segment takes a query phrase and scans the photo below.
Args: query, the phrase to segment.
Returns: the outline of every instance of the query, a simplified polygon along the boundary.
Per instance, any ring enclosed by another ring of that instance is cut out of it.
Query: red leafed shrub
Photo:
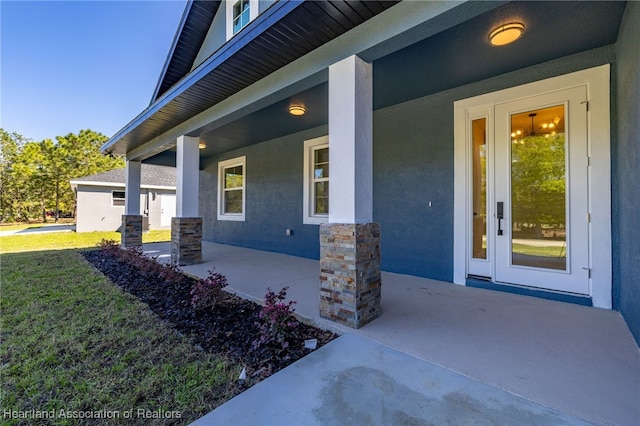
[[[177,263],[173,261],[165,264],[164,263],[158,272],[158,277],[166,282],[180,282],[184,281],[184,274],[181,268],[177,264]],[[152,259],[156,265],[159,265],[156,260],[156,258],[152,258]]]
[[[205,311],[213,309],[218,301],[220,301],[224,295],[223,290],[228,284],[225,276],[219,273],[214,272],[214,270],[209,270],[207,279],[197,281],[193,286],[190,293],[191,297],[191,304],[196,311]]]
[[[185,277],[182,271],[175,262],[163,264],[157,262],[157,257],[149,257],[145,255],[142,246],[133,246],[122,250],[119,245],[115,241],[102,239],[98,245],[100,249],[105,257],[113,257],[134,267],[143,276],[150,280],[177,285],[179,285],[184,281]]]
[[[300,343],[301,339],[299,328],[300,322],[293,315],[295,301],[283,302],[286,298],[286,292],[289,287],[284,287],[277,295],[269,288],[265,297],[265,303],[260,312],[259,317],[261,321],[257,324],[259,328],[259,337],[253,341],[252,347],[255,349],[261,349],[274,351],[276,355],[286,359],[288,356],[290,345]]]
[[[115,242],[117,241],[111,240],[101,239],[98,245],[99,248],[105,256],[114,257],[118,258],[120,253],[120,245]]]

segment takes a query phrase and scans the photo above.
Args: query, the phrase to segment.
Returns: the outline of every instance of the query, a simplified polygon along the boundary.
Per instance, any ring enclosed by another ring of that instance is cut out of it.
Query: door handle
[[[497,202],[496,216],[498,221],[498,226],[497,235],[503,235],[503,231],[501,228],[501,220],[503,220],[504,216],[504,202]]]

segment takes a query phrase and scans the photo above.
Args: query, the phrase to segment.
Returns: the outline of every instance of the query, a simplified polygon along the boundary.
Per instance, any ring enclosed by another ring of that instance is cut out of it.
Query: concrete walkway
[[[331,425],[490,425],[584,425],[588,423],[502,391],[376,343],[351,334],[347,334],[251,388],[194,423],[195,426],[234,425],[324,426]]]
[[[34,225],[27,227],[29,228],[21,229],[4,231],[0,231],[0,237],[4,236],[15,235],[23,235],[43,233],[58,232],[70,232],[75,230],[75,224],[43,224],[39,225]]]
[[[467,401],[466,409],[475,411],[479,424],[493,423],[484,415],[494,413],[495,424],[504,424],[500,404],[514,405],[525,418],[514,424],[531,424],[524,413],[552,414],[560,423],[578,424],[578,419],[598,424],[637,425],[640,417],[640,351],[619,313],[523,296],[466,287],[406,275],[383,273],[382,316],[359,330],[345,328],[319,318],[318,261],[297,257],[210,243],[203,243],[204,263],[183,268],[189,273],[203,277],[212,266],[227,277],[233,291],[255,300],[261,300],[269,286],[275,291],[289,285],[288,297],[297,301],[296,312],[321,326],[339,331],[344,336],[270,378],[214,411],[206,420],[225,415],[227,404],[246,404],[241,411],[250,411],[253,403],[264,409],[271,402],[279,401],[281,394],[276,383],[292,383],[294,411],[291,424],[308,424],[292,420],[303,418],[313,424],[316,407],[326,404],[318,390],[347,371],[361,371],[360,396],[380,418],[375,422],[396,423],[383,415],[388,408],[375,411],[370,400],[378,400],[376,408],[389,399],[388,394],[377,391],[370,380],[389,380],[393,389],[409,389],[441,403],[454,395]],[[434,382],[431,387],[409,386],[395,364],[383,363],[376,367],[377,357],[362,356],[352,345],[363,348],[365,355],[393,349],[405,359],[397,365],[416,363],[414,379],[416,383]],[[216,421],[216,424],[287,424],[283,420],[266,414],[263,418]],[[315,382],[315,391],[308,393],[298,392],[292,377],[302,374],[298,368],[310,371],[305,380]],[[470,392],[446,391],[438,394],[431,388],[448,386],[462,378],[486,387],[464,384]],[[144,245],[149,254],[168,261],[169,243]],[[493,406],[482,396],[489,388],[502,393]],[[456,410],[447,412],[448,424],[466,423]],[[323,357],[342,367],[331,369],[318,364]],[[248,399],[261,389],[268,401]],[[424,417],[423,421],[439,424],[438,417]],[[533,403],[525,408],[516,396]],[[361,338],[341,344],[349,335]],[[404,414],[412,416],[420,412],[401,410]],[[266,388],[275,381],[274,388]]]

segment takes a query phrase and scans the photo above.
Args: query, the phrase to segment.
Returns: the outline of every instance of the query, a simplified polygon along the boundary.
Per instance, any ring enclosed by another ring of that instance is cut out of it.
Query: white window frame
[[[123,190],[112,190],[111,193],[111,206],[114,207],[125,207],[126,203],[126,192]],[[114,195],[116,192],[125,194],[125,197],[121,198],[115,198]],[[117,204],[113,203],[117,200],[120,201],[121,199],[122,203],[123,204]]]
[[[234,34],[233,29],[233,7],[241,0],[226,0],[226,38],[227,40],[231,39],[234,35],[240,33],[248,24],[242,27],[238,32]],[[259,13],[259,0],[249,0],[249,12],[250,16],[249,19],[249,23],[253,21],[257,17]]]
[[[218,209],[217,220],[236,221],[245,221],[246,207],[246,193],[247,185],[246,162],[246,156],[243,156],[219,162],[218,165]],[[224,170],[232,167],[242,166],[243,170],[242,201],[242,213],[224,213],[224,195],[225,191],[224,184]]]
[[[329,148],[329,139],[327,135],[321,137],[304,141],[304,165],[303,169],[304,173],[303,182],[303,224],[313,224],[317,225],[328,222],[328,214],[315,214],[313,205],[315,198],[314,175],[313,165],[314,159],[314,151],[325,148]],[[331,175],[330,173],[329,180]]]

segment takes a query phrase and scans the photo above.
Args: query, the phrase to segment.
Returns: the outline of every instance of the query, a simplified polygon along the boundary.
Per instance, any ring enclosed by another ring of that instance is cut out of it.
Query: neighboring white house
[[[77,198],[76,227],[76,232],[105,231],[115,231],[121,227],[125,203],[125,169],[121,168],[75,179],[70,182]],[[175,200],[176,188],[176,181],[175,168],[156,165],[143,164],[141,168],[140,203],[140,213],[143,217],[143,230],[156,229],[171,229],[171,218],[175,216],[176,204]]]

